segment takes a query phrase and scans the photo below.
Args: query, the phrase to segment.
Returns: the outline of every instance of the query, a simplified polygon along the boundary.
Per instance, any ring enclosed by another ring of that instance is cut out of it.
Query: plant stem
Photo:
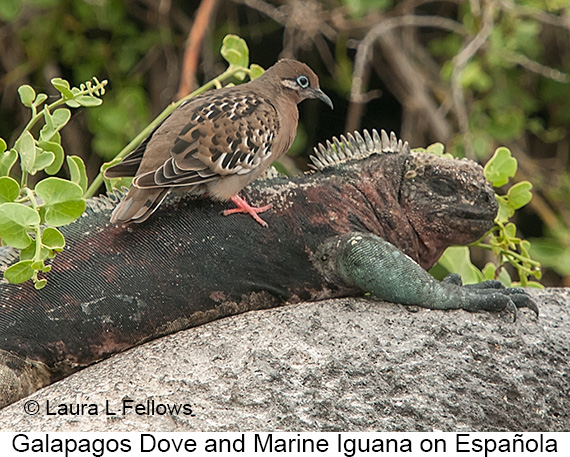
[[[511,257],[523,262],[527,263],[535,267],[540,267],[540,262],[535,261],[516,252],[508,250],[501,249],[500,255],[501,254],[507,257]],[[483,243],[474,243],[473,246],[484,249],[489,250],[493,250],[493,246],[489,244]]]
[[[59,99],[48,105],[44,105],[44,109],[42,109],[38,114],[36,105],[31,107],[32,111],[32,117],[24,128],[22,132],[26,131],[30,131],[33,126],[38,122],[43,115],[43,110],[46,109],[51,112],[56,108],[66,103],[67,101],[72,100],[78,96],[89,95],[102,89],[107,85],[107,81],[103,80],[94,88],[86,88],[75,94],[72,99],[65,99],[62,95]]]
[[[35,249],[34,262],[41,260],[41,250],[42,246],[41,239],[41,227],[40,222],[34,226],[35,238],[35,244],[36,242]],[[31,206],[34,211],[37,211],[37,203],[34,192],[31,189],[27,188],[25,190]],[[37,271],[34,277],[37,278]]]

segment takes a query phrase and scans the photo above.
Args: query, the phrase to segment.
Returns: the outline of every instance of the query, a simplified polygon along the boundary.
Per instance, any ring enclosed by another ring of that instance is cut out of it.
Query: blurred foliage
[[[472,136],[478,140],[473,143],[477,157],[488,158],[490,144],[509,143],[531,133],[550,143],[561,140],[565,133],[564,125],[569,122],[570,98],[561,99],[557,98],[569,92],[568,84],[570,80],[568,76],[539,62],[547,56],[541,39],[542,27],[537,18],[511,14],[497,10],[494,14],[495,23],[483,50],[471,58],[461,73],[460,84],[469,103],[469,125]],[[435,56],[443,58],[442,75],[444,80],[450,81],[454,65],[454,58],[461,50],[463,43],[455,34],[430,41],[428,47]],[[481,18],[470,11],[470,4],[466,2],[460,6],[459,16],[466,29],[474,35],[479,31]],[[558,108],[551,113],[547,123],[542,109],[555,100]],[[454,140],[453,148],[463,153],[463,139],[459,134]],[[518,3],[547,7],[551,2],[528,1]],[[529,75],[529,67],[538,73]],[[550,93],[551,97],[545,97],[545,92]]]
[[[486,8],[495,8],[488,20],[492,23],[491,31],[483,46],[472,56],[462,71],[459,79],[468,114],[469,138],[475,157],[484,160],[492,148],[504,143],[514,151],[522,166],[522,174],[516,180],[531,179],[540,198],[529,208],[542,222],[541,228],[520,224],[521,230],[529,229],[535,234],[541,231],[547,236],[532,239],[531,255],[566,279],[565,284],[569,286],[570,266],[570,232],[568,228],[570,221],[570,190],[567,185],[570,178],[568,167],[569,152],[570,94],[570,27],[563,21],[570,13],[570,5],[565,1],[529,0],[503,3],[501,8],[490,1]],[[466,42],[457,35],[451,34],[428,41],[428,49],[442,64],[442,80],[451,84],[454,65]],[[458,18],[473,37],[482,30],[483,12],[471,10],[478,2],[465,2],[459,7]],[[448,149],[454,154],[466,154],[465,132],[460,132],[452,138]],[[525,191],[529,184],[513,186],[510,192]],[[529,249],[523,242],[521,249]],[[506,211],[503,204],[500,211]]]
[[[289,173],[301,170],[313,145],[347,129],[368,128],[393,129],[414,146],[442,142],[450,153],[486,162],[497,148],[506,145],[518,163],[517,174],[511,178],[514,185],[523,181],[532,181],[534,198],[514,215],[517,231],[514,237],[531,239],[531,253],[545,266],[545,284],[570,284],[570,77],[570,6],[567,0],[438,1],[346,0],[220,0],[208,22],[200,51],[198,71],[192,76],[198,86],[224,72],[225,64],[219,52],[223,37],[232,32],[247,39],[253,59],[267,69],[279,57],[293,57],[306,62],[321,76],[321,84],[336,104],[332,114],[309,102],[301,104],[301,133],[292,150],[292,160],[283,163]],[[49,80],[58,77],[81,82],[95,74],[110,81],[104,107],[91,108],[73,116],[65,130],[66,150],[83,158],[91,181],[103,163],[123,149],[151,120],[176,98],[177,88],[183,69],[185,45],[201,5],[215,0],[172,0],[166,3],[149,0],[1,0],[0,5],[0,118],[0,134],[10,145],[26,123],[28,115],[14,95],[22,83],[51,96]]]
[[[136,69],[156,44],[171,38],[167,28],[161,30],[149,27],[142,29],[135,19],[126,9],[126,3],[120,0],[109,0],[98,2],[63,0],[3,0],[0,9],[0,18],[12,22],[11,30],[14,34],[10,40],[15,47],[14,52],[19,61],[2,76],[3,84],[18,84],[27,79],[31,87],[46,87],[46,78],[51,72],[55,76],[62,76],[71,81],[84,81],[95,75],[102,75],[112,82],[112,90],[108,93],[104,109],[88,110],[85,114],[88,131],[93,142],[93,149],[105,160],[111,159],[121,147],[140,131],[150,120],[149,102],[144,82],[144,74]],[[86,148],[83,155],[89,154],[91,148]]]

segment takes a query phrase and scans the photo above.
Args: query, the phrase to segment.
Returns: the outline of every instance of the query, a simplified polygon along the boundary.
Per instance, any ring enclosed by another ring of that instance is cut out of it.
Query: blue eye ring
[[[310,84],[308,77],[304,75],[301,75],[296,78],[296,80],[297,84],[303,89],[309,87],[309,82]]]

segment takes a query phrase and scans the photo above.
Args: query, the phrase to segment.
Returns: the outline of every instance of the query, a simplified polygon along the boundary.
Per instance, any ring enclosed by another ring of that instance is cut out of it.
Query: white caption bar
[[[178,456],[182,455],[205,456],[253,455],[266,456],[298,456],[302,455],[352,457],[395,456],[436,456],[483,457],[522,456],[570,456],[570,433],[444,433],[440,432],[426,433],[413,432],[405,433],[384,433],[378,432],[356,433],[292,433],[288,432],[262,433],[100,433],[23,433],[5,432],[0,434],[0,448],[3,456],[55,456],[59,457],[150,456]]]

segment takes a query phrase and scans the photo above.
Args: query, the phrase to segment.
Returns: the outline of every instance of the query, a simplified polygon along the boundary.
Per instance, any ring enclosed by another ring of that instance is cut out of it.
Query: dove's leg
[[[267,223],[256,214],[269,210],[273,205],[269,204],[261,207],[253,207],[248,204],[246,200],[240,197],[237,194],[231,197],[231,201],[236,205],[236,208],[226,210],[222,213],[225,216],[236,213],[245,213],[249,214],[260,224],[265,227],[267,227]]]

